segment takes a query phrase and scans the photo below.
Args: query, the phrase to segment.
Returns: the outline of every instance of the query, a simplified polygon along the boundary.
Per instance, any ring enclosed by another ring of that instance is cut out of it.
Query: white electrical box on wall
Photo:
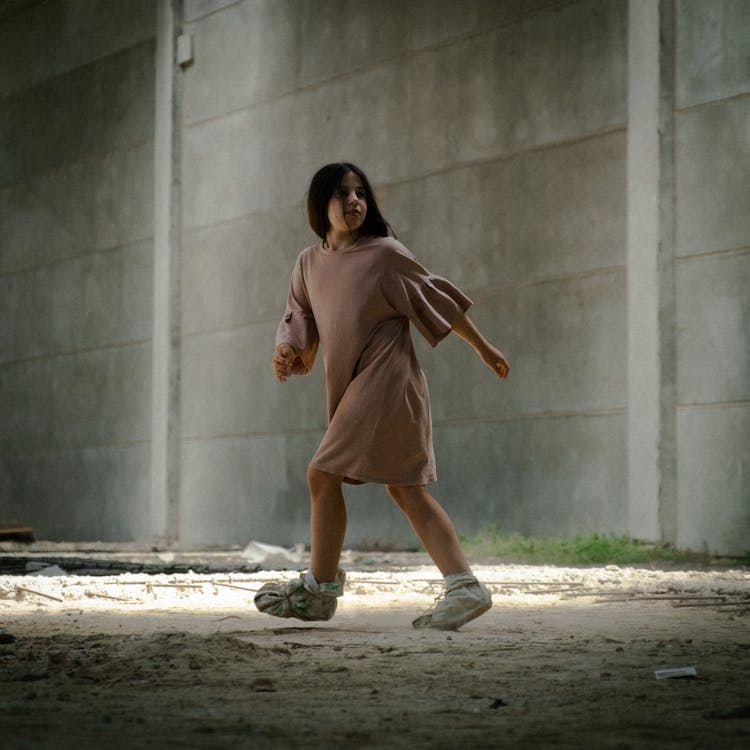
[[[187,66],[193,62],[193,38],[192,34],[183,34],[177,38],[177,50],[176,55],[178,64],[182,66]]]

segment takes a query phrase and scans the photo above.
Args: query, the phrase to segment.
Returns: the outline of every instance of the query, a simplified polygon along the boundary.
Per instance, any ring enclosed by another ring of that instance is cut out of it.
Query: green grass
[[[462,547],[471,558],[496,558],[503,562],[514,563],[582,566],[589,565],[685,564],[708,565],[712,559],[709,553],[679,550],[667,545],[658,545],[642,542],[625,535],[620,536],[595,534],[577,535],[573,538],[526,537],[518,533],[504,532],[496,525],[472,537],[461,537]],[[750,565],[750,556],[736,560],[735,564]]]

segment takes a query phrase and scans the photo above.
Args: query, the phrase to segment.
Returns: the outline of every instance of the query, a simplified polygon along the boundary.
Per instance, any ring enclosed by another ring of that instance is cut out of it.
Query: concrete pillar
[[[674,395],[675,374],[673,280],[674,239],[673,234],[673,190],[674,0],[629,0],[627,189],[628,277],[628,517],[630,533],[637,538],[655,541],[674,540],[676,516],[675,408]]]
[[[181,30],[182,0],[158,0],[156,23],[155,86],[154,189],[153,317],[151,465],[151,534],[154,541],[168,543],[177,541],[179,526],[179,436],[180,360],[180,260],[181,190],[180,167],[180,74],[175,59],[176,40]]]

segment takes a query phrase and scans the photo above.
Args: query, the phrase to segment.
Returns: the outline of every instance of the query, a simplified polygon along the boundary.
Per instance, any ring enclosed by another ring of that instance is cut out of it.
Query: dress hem
[[[431,474],[429,477],[421,481],[398,480],[367,478],[361,475],[357,475],[327,468],[319,464],[311,462],[309,467],[337,476],[342,476],[344,483],[355,484],[364,484],[368,483],[398,486],[423,486],[437,481],[437,477],[436,473]]]

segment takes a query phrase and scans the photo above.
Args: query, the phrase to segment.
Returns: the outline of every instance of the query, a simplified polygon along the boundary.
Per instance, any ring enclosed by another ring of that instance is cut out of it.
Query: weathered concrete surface
[[[93,252],[10,274],[0,275],[0,295],[7,305],[7,315],[0,333],[0,346],[6,361],[34,358],[52,352],[93,349],[105,345],[122,345],[149,338],[151,329],[150,311],[151,291],[151,242],[141,242],[98,252]]]
[[[750,98],[746,96],[730,101],[713,103],[699,109],[678,114],[677,125],[676,159],[679,166],[677,173],[677,252],[681,256],[747,247],[750,237],[750,217],[747,210],[747,196],[750,192],[750,176],[746,165],[750,162]],[[750,71],[747,84],[750,91]]]
[[[152,38],[154,31],[154,0],[130,0],[126,3],[94,2],[87,0],[48,0],[43,3],[27,3],[23,11],[7,18],[0,26],[0,96],[30,88],[44,81],[56,78],[91,62],[128,49]]]
[[[711,2],[695,2],[691,0],[676,0],[676,18],[679,41],[677,48],[677,71],[676,92],[678,109],[748,93],[748,81],[750,74],[750,51],[747,31],[750,24],[750,6],[742,0],[722,0]]]
[[[0,90],[3,97],[0,130],[4,145],[0,159],[0,381],[3,396],[0,417],[0,519],[26,518],[39,535],[61,539],[143,539],[151,535],[147,512],[149,459],[153,166],[153,2],[137,0],[124,9],[106,2],[56,1],[32,5],[0,24]]]
[[[687,406],[697,404],[750,402],[750,252],[745,250],[734,253],[723,253],[686,259],[677,264],[677,343],[678,365],[677,390],[680,403]]]
[[[147,41],[27,89],[13,94],[5,99],[0,129],[0,138],[15,145],[12,150],[6,150],[0,165],[0,186],[47,172],[68,164],[137,145],[151,138],[153,125],[153,44]]]
[[[750,462],[750,423],[747,418],[750,389],[750,341],[750,221],[747,208],[750,191],[750,36],[750,9],[746,3],[727,1],[710,3],[677,3],[678,51],[676,77],[677,100],[675,152],[676,193],[675,198],[676,367],[678,476],[678,543],[737,552],[747,548],[750,535],[750,484],[747,479]]]
[[[41,266],[92,251],[104,251],[146,240],[150,243],[150,228],[152,221],[153,192],[152,187],[153,147],[148,143],[97,157],[92,157],[14,184],[0,188],[0,229],[3,236],[0,272],[5,273],[34,270]]]
[[[416,343],[432,390],[439,478],[435,491],[466,534],[494,522],[531,533],[633,532],[628,506],[628,415],[637,405],[628,393],[628,362],[638,362],[628,295],[629,180],[628,121],[637,111],[628,100],[628,4],[627,0],[388,1],[373,3],[307,0],[185,0],[184,31],[193,35],[195,60],[175,78],[183,106],[174,127],[181,141],[181,252],[174,334],[179,337],[179,537],[186,543],[240,543],[255,536],[286,544],[307,539],[305,466],[325,425],[321,366],[311,377],[280,385],[272,380],[267,360],[295,255],[312,239],[301,206],[313,170],[329,160],[351,159],[367,169],[397,234],[425,264],[459,284],[476,300],[473,316],[511,358],[511,378],[500,385],[456,338],[435,349]],[[0,63],[1,133],[11,146],[0,158],[0,377],[3,391],[0,516],[30,513],[39,533],[60,538],[144,539],[160,532],[148,517],[153,266],[155,1],[137,0],[124,15],[108,3],[58,0],[34,5],[0,24]],[[674,17],[675,89],[660,89],[661,102],[674,100],[674,147],[660,150],[674,174],[674,238],[663,215],[658,229],[668,263],[656,266],[654,284],[674,278],[674,301],[660,325],[668,366],[661,396],[674,401],[676,480],[667,490],[670,518],[646,500],[663,540],[736,552],[750,534],[747,476],[748,331],[748,116],[748,8],[736,0],[702,3],[664,0],[661,20]],[[350,488],[349,543],[413,544],[412,532],[379,487]],[[700,420],[710,421],[713,443],[694,433]]]
[[[746,404],[687,406],[678,409],[679,459],[681,470],[679,475],[680,513],[676,542],[682,546],[695,549],[724,550],[737,554],[747,549],[750,520],[750,471],[750,407]]]
[[[295,254],[309,241],[300,209],[309,175],[322,162],[346,156],[362,163],[376,183],[383,207],[401,239],[433,269],[455,280],[477,300],[475,318],[509,352],[519,388],[499,387],[459,342],[445,341],[434,354],[418,343],[431,384],[439,462],[448,462],[436,491],[467,531],[497,518],[497,508],[530,531],[543,525],[538,506],[554,505],[558,492],[532,498],[546,474],[528,471],[533,455],[515,453],[497,489],[504,503],[483,501],[483,487],[495,485],[496,445],[473,446],[475,475],[454,482],[449,445],[489,419],[487,435],[559,414],[597,421],[600,411],[620,422],[624,400],[624,126],[626,121],[624,3],[572,3],[547,10],[546,4],[476,3],[467,12],[447,3],[435,14],[434,3],[356,5],[341,1],[322,14],[316,3],[232,4],[206,16],[194,9],[195,64],[185,71],[184,248],[183,432],[192,461],[184,511],[197,521],[201,500],[193,487],[213,488],[222,498],[211,528],[234,529],[232,505],[262,464],[259,492],[274,522],[259,521],[273,537],[290,543],[307,504],[303,478],[284,483],[291,463],[303,474],[306,457],[268,451],[286,431],[284,445],[313,446],[323,426],[320,376],[279,386],[268,379],[267,351]],[[350,489],[350,539],[413,544],[412,534],[379,488]],[[586,516],[591,528],[623,528],[624,485],[621,470],[591,465],[577,481],[580,508],[596,502],[602,475],[617,481],[600,513],[574,513],[565,527],[572,528]],[[574,467],[579,450],[564,450],[564,432],[546,444],[558,477]],[[228,439],[238,468],[219,462],[229,480],[226,495],[217,483],[216,457]],[[597,424],[612,425],[603,442],[620,446],[621,430],[607,418]],[[276,36],[249,43],[270,20]],[[456,373],[468,378],[468,388],[456,388]],[[182,526],[191,539],[200,540],[200,530]],[[563,502],[555,518],[562,519],[570,507]],[[263,518],[263,507],[242,513]]]

